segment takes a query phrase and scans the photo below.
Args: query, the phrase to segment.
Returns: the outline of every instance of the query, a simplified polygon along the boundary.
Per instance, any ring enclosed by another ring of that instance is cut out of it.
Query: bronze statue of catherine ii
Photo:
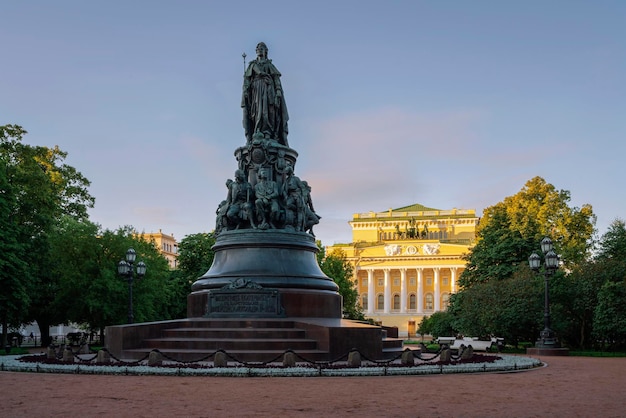
[[[243,93],[242,93],[243,123],[246,137],[248,142],[264,140],[273,140],[288,147],[287,137],[288,133],[288,114],[280,79],[281,74],[268,58],[268,47],[261,41],[256,47],[257,58],[249,63],[244,74]]]

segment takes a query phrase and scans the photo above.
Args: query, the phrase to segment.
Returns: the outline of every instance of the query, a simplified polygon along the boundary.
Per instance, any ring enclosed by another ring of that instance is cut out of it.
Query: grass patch
[[[20,355],[29,354],[29,352],[27,349],[20,347],[11,347],[11,349],[9,353],[7,353],[5,349],[0,350],[0,354],[1,356],[10,355]]]

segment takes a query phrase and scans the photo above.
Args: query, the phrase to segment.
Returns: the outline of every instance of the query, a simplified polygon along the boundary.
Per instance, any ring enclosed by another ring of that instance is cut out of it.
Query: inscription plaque
[[[228,290],[220,289],[209,292],[206,317],[284,317],[285,315],[280,299],[280,294],[278,290],[266,289],[244,289]]]

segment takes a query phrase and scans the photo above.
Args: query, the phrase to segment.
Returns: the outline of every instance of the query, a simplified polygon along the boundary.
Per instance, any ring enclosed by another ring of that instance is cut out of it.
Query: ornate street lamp
[[[552,241],[547,236],[541,240],[541,249],[544,255],[545,264],[544,267],[545,297],[544,306],[544,328],[540,333],[540,337],[536,342],[535,347],[540,348],[556,348],[561,347],[555,333],[551,328],[549,293],[549,279],[558,268],[559,262],[558,256],[554,251]],[[536,272],[540,271],[541,261],[541,257],[533,252],[529,258],[529,264],[531,269]]]
[[[128,318],[127,323],[132,324],[134,320],[133,311],[133,292],[134,272],[133,265],[136,259],[136,253],[133,248],[129,248],[126,253],[126,260],[121,260],[118,264],[118,274],[121,276],[126,278],[129,287]],[[137,279],[141,279],[146,273],[146,264],[141,260],[136,267],[136,271]]]

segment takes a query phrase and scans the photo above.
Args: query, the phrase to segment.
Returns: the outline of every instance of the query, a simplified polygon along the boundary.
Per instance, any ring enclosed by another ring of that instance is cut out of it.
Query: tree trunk
[[[37,318],[36,321],[38,325],[40,331],[41,339],[40,338],[41,347],[48,347],[52,342],[52,340],[50,336],[50,324],[45,320],[40,319],[42,318]]]

